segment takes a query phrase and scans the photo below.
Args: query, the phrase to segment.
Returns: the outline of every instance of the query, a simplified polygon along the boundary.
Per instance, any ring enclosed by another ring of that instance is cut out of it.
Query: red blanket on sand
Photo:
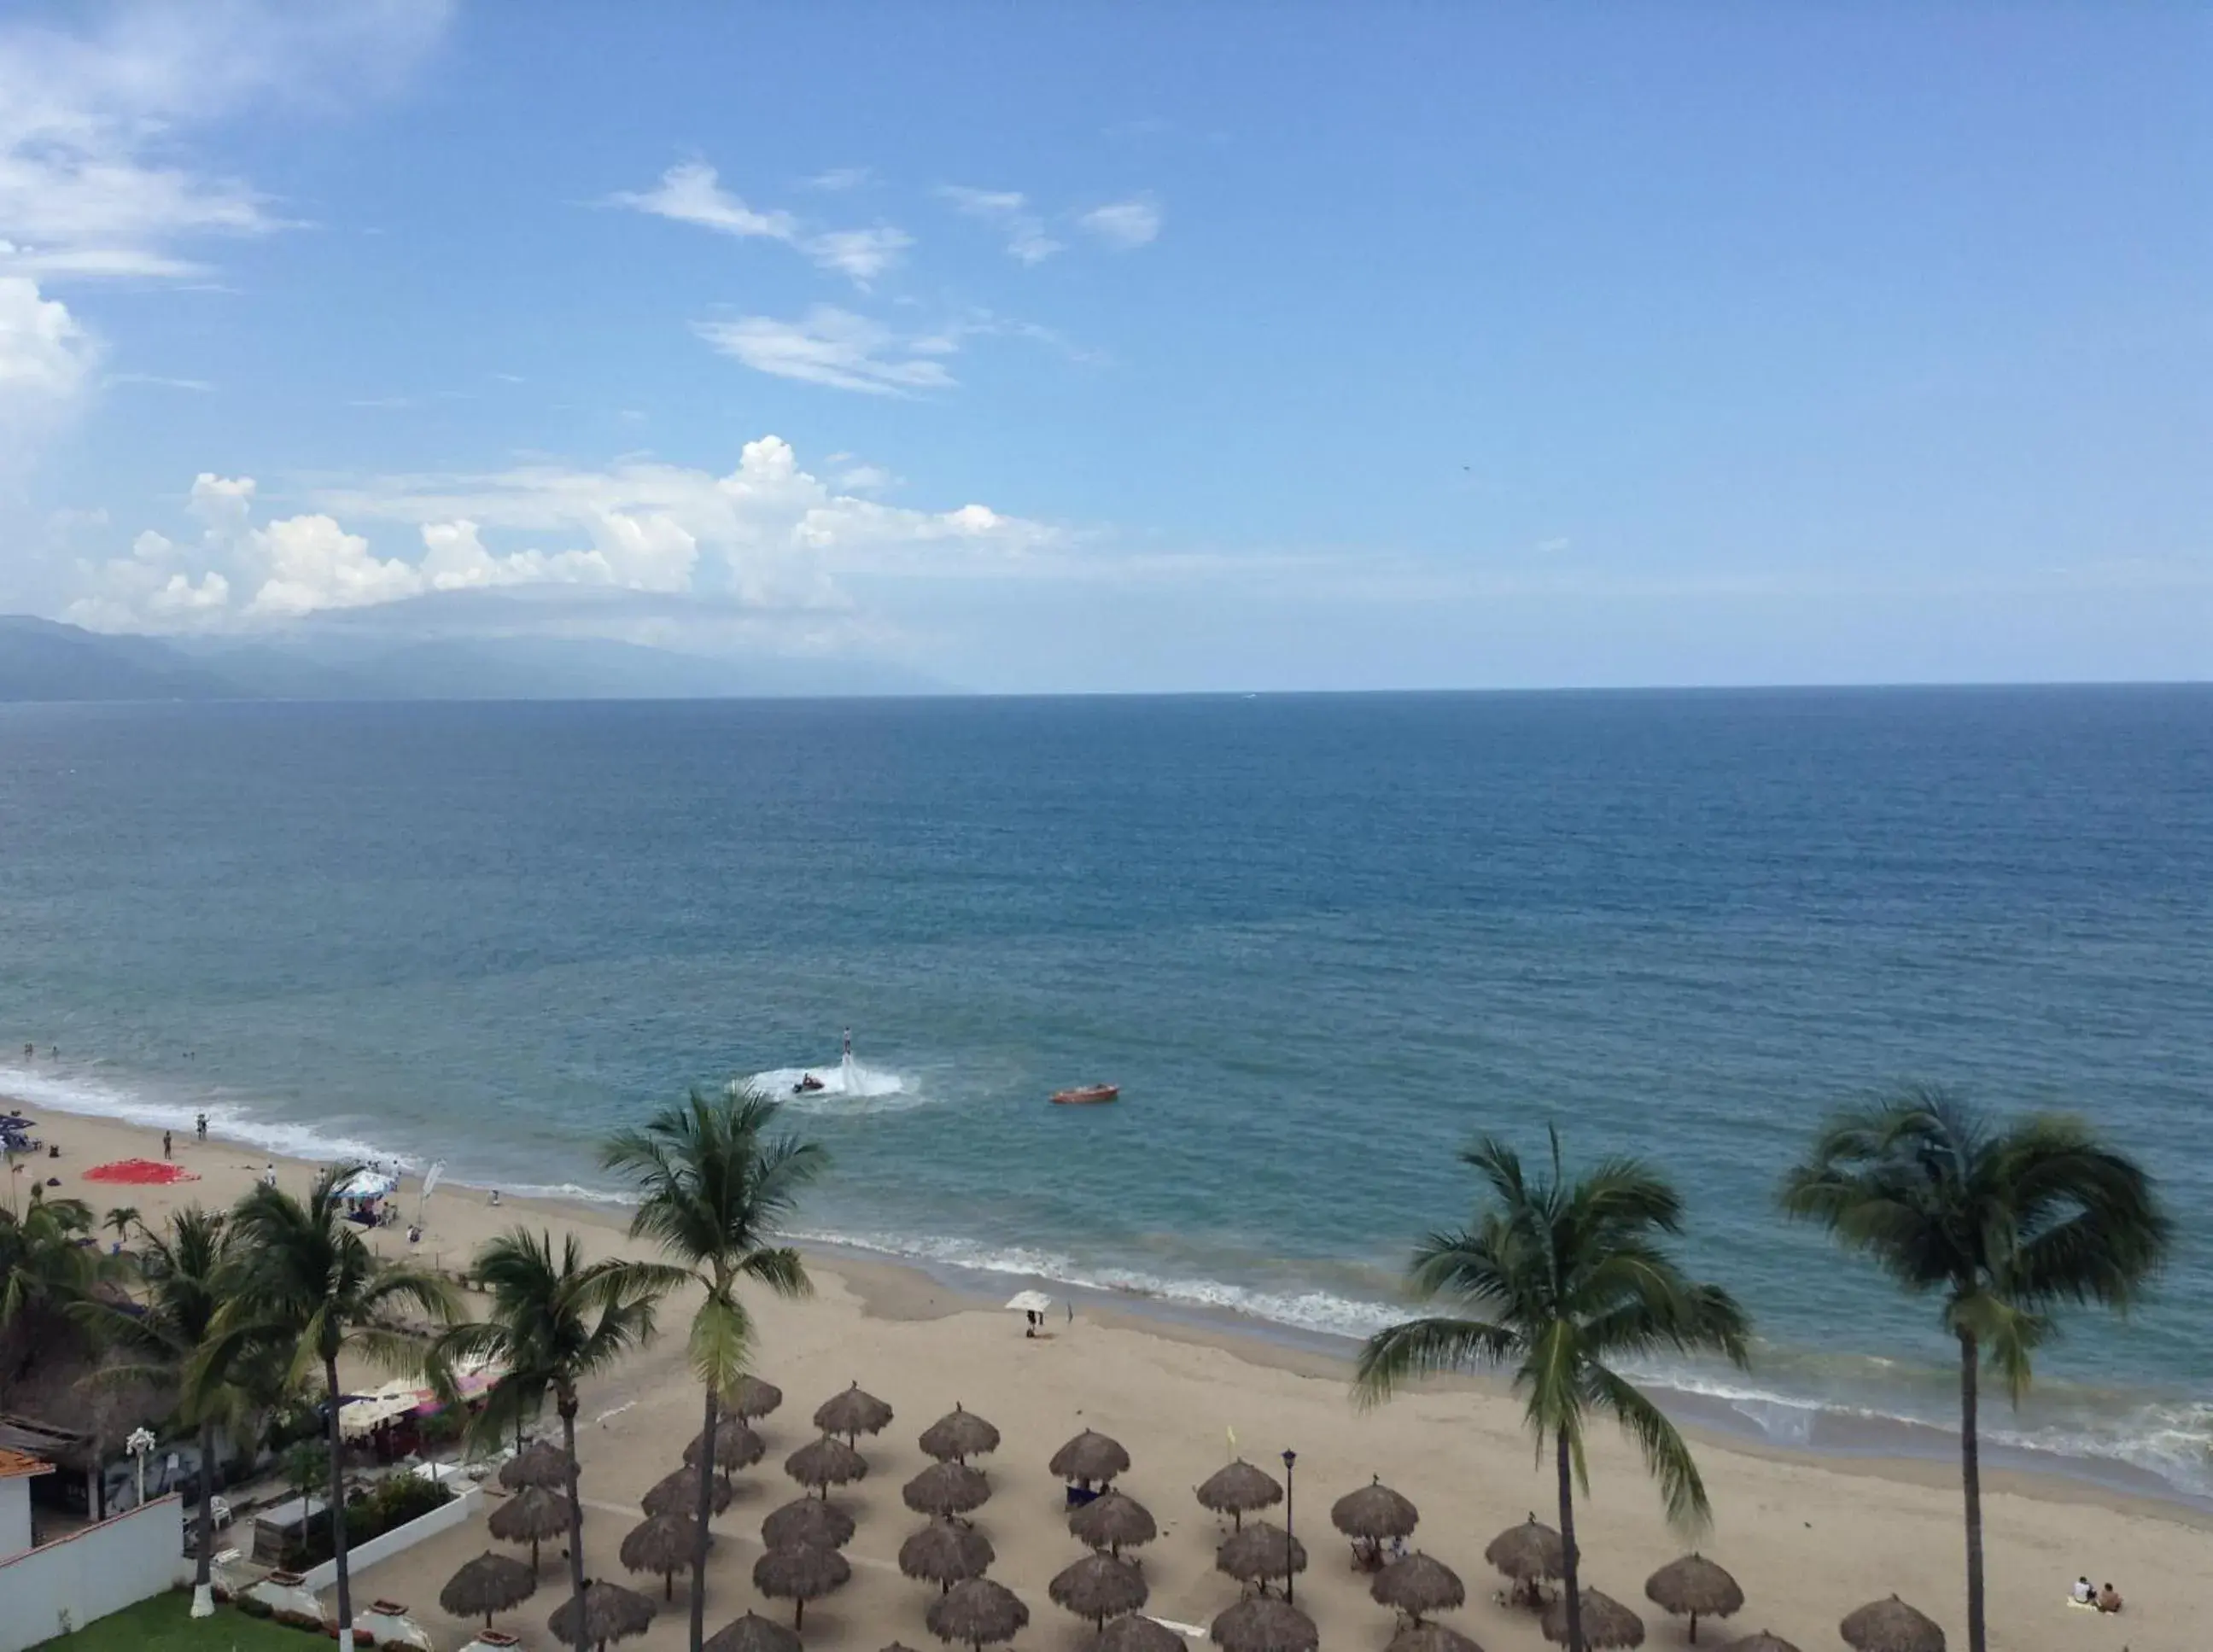
[[[137,1185],[166,1185],[200,1179],[198,1175],[174,1163],[134,1158],[101,1164],[85,1172],[83,1179],[90,1182]]]

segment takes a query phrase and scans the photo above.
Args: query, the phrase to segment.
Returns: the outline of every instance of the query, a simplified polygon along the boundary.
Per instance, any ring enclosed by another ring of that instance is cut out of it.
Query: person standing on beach
[[[165,1128],[162,1136],[162,1144],[165,1161],[173,1159],[173,1136],[172,1131]]]
[[[196,1114],[196,1131],[197,1138],[201,1143],[204,1143],[207,1138],[208,1121],[204,1111]]]

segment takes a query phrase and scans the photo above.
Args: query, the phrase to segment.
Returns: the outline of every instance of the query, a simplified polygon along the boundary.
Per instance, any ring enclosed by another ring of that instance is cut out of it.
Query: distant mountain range
[[[604,639],[526,637],[392,637],[316,634],[182,638],[103,634],[30,616],[0,616],[0,702],[281,699],[330,700],[704,698],[942,692],[945,686],[910,674],[845,662],[716,658]]]

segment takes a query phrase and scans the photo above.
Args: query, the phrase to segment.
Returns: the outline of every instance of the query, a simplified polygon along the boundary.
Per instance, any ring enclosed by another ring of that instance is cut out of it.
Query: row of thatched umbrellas
[[[797,1652],[804,1606],[849,1582],[851,1567],[839,1551],[855,1533],[852,1518],[827,1501],[828,1489],[866,1476],[857,1441],[890,1425],[893,1407],[853,1385],[816,1409],[817,1437],[786,1459],[785,1471],[810,1491],[765,1519],[753,1581],[765,1596],[795,1602],[791,1630],[748,1612],[708,1641],[710,1652]],[[978,1649],[1011,1640],[1029,1621],[1026,1605],[985,1574],[996,1558],[988,1540],[961,1519],[990,1498],[989,1481],[966,1460],[997,1450],[1000,1431],[959,1405],[922,1433],[920,1446],[936,1461],[902,1487],[903,1501],[929,1521],[901,1545],[901,1573],[940,1588],[925,1616],[933,1633]],[[1055,1476],[1097,1492],[1070,1516],[1070,1532],[1093,1551],[1051,1580],[1050,1598],[1099,1628],[1096,1652],[1178,1652],[1180,1636],[1138,1613],[1149,1593],[1142,1572],[1120,1555],[1157,1537],[1154,1517],[1113,1484],[1131,1465],[1126,1448],[1089,1429],[1064,1443],[1048,1464]],[[1283,1488],[1265,1472],[1241,1459],[1217,1471],[1196,1490],[1200,1505],[1232,1519],[1233,1534],[1217,1551],[1216,1569],[1259,1590],[1216,1618],[1210,1637],[1227,1652],[1313,1652],[1320,1638],[1312,1620],[1266,1586],[1306,1570],[1305,1546],[1283,1528],[1243,1518],[1283,1500]],[[1370,1594],[1403,1619],[1387,1652],[1482,1652],[1472,1640],[1430,1618],[1465,1604],[1466,1587],[1448,1566],[1418,1551],[1383,1564],[1383,1545],[1411,1536],[1419,1515],[1411,1501],[1376,1480],[1336,1501],[1331,1521],[1378,1570]],[[461,1568],[440,1598],[460,1617],[509,1610],[535,1589],[539,1542],[569,1531],[567,1454],[543,1442],[503,1466],[501,1481],[516,1494],[491,1516],[493,1536],[533,1545],[531,1566],[490,1552]],[[645,1495],[646,1521],[624,1539],[619,1557],[628,1570],[662,1573],[667,1599],[693,1554],[702,1435],[686,1449],[686,1464]],[[1728,1617],[1743,1606],[1743,1592],[1718,1564],[1693,1553],[1660,1569],[1645,1584],[1648,1599],[1689,1621],[1694,1643],[1699,1616]],[[747,1423],[781,1405],[781,1391],[749,1376],[732,1396],[715,1441],[710,1509],[720,1515],[730,1503],[729,1474],[760,1461],[765,1445]],[[1851,1613],[1839,1631],[1856,1652],[1942,1652],[1942,1629],[1894,1596]],[[1484,1558],[1520,1590],[1563,1576],[1565,1553],[1558,1533],[1532,1517],[1495,1538]],[[591,1639],[601,1643],[643,1631],[655,1612],[649,1599],[601,1582],[583,1596]],[[1599,1590],[1578,1590],[1584,1642],[1592,1649],[1636,1648],[1645,1637],[1637,1614]],[[1734,1643],[1725,1652],[1796,1652],[1765,1631]],[[1547,1639],[1566,1641],[1564,1601],[1552,1600],[1543,1615]],[[552,1615],[554,1633],[574,1641],[573,1599]]]

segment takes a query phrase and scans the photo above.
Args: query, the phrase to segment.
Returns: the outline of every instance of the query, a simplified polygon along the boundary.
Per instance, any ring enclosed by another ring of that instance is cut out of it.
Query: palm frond
[[[1405,1382],[1436,1374],[1501,1364],[1514,1356],[1520,1346],[1515,1332],[1507,1327],[1478,1320],[1435,1317],[1403,1321],[1375,1334],[1363,1344],[1356,1362],[1354,1395],[1362,1404],[1373,1404],[1387,1398]]]
[[[1648,1470],[1660,1484],[1670,1523],[1686,1533],[1700,1533],[1710,1526],[1712,1509],[1692,1454],[1673,1423],[1635,1387],[1604,1366],[1594,1362],[1585,1369],[1586,1400],[1591,1407],[1610,1411],[1638,1444]]]

